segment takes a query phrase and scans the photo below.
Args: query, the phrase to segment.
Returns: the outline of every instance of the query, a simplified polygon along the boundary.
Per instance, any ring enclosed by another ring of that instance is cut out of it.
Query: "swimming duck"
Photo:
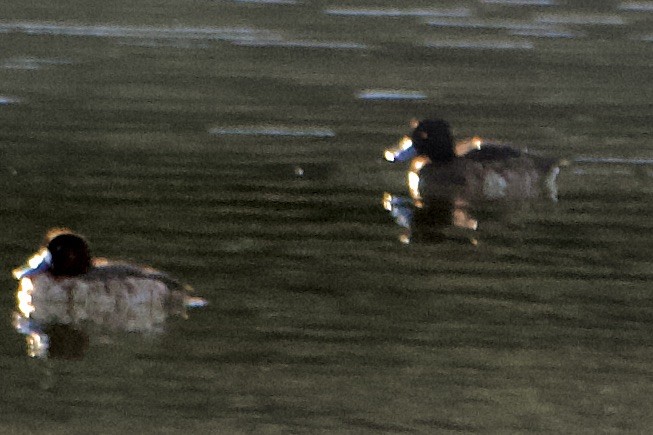
[[[460,141],[455,141],[448,123],[440,119],[426,119],[421,121],[412,120],[413,133],[409,136],[405,136],[396,147],[386,150],[384,155],[386,160],[393,162],[411,161],[408,177],[408,184],[412,197],[417,200],[432,198],[452,198],[473,202],[481,200],[512,199],[524,199],[546,197],[557,202],[557,190],[556,179],[559,172],[560,160],[534,155],[509,146],[490,142],[477,138]]]
[[[68,230],[56,230],[49,232],[41,249],[30,259],[25,267],[14,269],[13,274],[19,282],[17,296],[18,308],[15,314],[14,325],[18,331],[28,336],[28,352],[32,351],[32,356],[44,356],[48,348],[48,330],[84,330],[86,326],[96,326],[104,329],[134,332],[159,332],[169,316],[187,316],[187,308],[205,306],[208,302],[202,298],[190,296],[190,287],[183,285],[166,274],[154,269],[92,257],[87,242],[83,237]]]

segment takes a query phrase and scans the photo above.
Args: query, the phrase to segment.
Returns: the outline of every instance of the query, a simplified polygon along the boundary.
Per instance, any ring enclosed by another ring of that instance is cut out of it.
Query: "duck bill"
[[[204,307],[208,305],[208,301],[207,300],[200,297],[186,296],[184,299],[184,304],[186,308],[200,308]]]
[[[414,146],[412,140],[408,136],[404,136],[400,142],[395,146],[384,151],[384,157],[386,161],[393,162],[404,162],[409,160],[416,156],[417,152]]]
[[[30,277],[47,271],[51,266],[52,259],[50,252],[45,249],[42,249],[28,260],[24,266],[15,269],[11,272],[15,278],[19,280],[26,277]]]

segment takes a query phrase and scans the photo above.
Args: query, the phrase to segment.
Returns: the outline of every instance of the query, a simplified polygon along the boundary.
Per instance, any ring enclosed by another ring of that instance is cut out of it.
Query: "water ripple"
[[[567,39],[575,38],[583,36],[583,33],[566,30],[539,29],[527,29],[513,30],[509,31],[509,34],[515,36],[531,37],[540,38],[569,38]]]
[[[18,102],[19,100],[18,99],[13,97],[3,96],[0,95],[0,106],[1,106],[19,103]]]
[[[57,59],[51,59],[28,57],[19,57],[15,58],[11,58],[6,60],[0,64],[0,68],[8,69],[27,70],[37,70],[47,66],[70,64],[70,61]]]
[[[534,48],[534,43],[527,41],[475,40],[438,40],[436,41],[428,41],[423,45],[430,48],[459,49],[494,50],[530,50]]]
[[[30,35],[82,36],[113,38],[134,38],[167,39],[210,40],[225,40],[230,41],[266,37],[271,39],[280,37],[271,31],[247,27],[167,27],[143,26],[91,25],[59,24],[27,22],[2,22],[0,26],[0,33],[22,33]]]
[[[327,128],[295,128],[279,126],[268,126],[266,127],[230,127],[228,128],[218,127],[210,129],[209,133],[213,135],[241,135],[264,136],[278,136],[301,137],[308,137],[325,138],[334,137],[336,133],[332,130]]]
[[[576,158],[575,157],[574,162],[579,163],[597,163],[614,164],[637,165],[653,165],[653,159],[645,158],[629,158],[607,157],[600,157],[580,156]]]
[[[265,4],[275,4],[284,5],[294,5],[299,3],[298,1],[294,0],[232,0],[233,2],[238,3],[242,3]]]
[[[250,39],[248,40],[238,40],[233,42],[234,45],[253,47],[277,47],[300,48],[333,49],[358,50],[363,50],[371,48],[367,45],[362,43],[352,42],[323,41],[301,40],[266,39]]]
[[[618,9],[627,11],[648,12],[653,12],[653,2],[649,1],[648,2],[644,1],[638,2],[624,2],[619,5]]]
[[[444,9],[421,8],[413,9],[387,8],[328,8],[323,12],[329,15],[352,16],[375,17],[465,17],[471,15],[471,11],[467,8],[461,7],[462,8]]]
[[[624,19],[617,15],[613,15],[591,14],[587,15],[583,14],[542,14],[537,19],[538,22],[543,23],[557,24],[580,25],[625,25],[626,23]]]
[[[556,0],[481,0],[482,3],[491,4],[495,4],[515,6],[552,6],[557,4]]]
[[[492,29],[515,30],[533,30],[550,29],[554,28],[552,25],[544,23],[529,23],[513,21],[491,21],[462,19],[434,19],[425,21],[428,25],[436,27],[472,28],[477,29]]]
[[[438,19],[431,19],[424,22],[430,26],[439,27],[481,29],[490,29],[507,30],[511,35],[520,36],[544,37],[555,38],[571,38],[580,36],[579,32],[574,32],[551,23],[541,23],[510,21],[490,21],[474,19],[475,20],[463,19],[453,19],[442,18]]]
[[[357,99],[368,100],[422,100],[427,98],[426,94],[416,91],[388,90],[364,90],[357,94]]]

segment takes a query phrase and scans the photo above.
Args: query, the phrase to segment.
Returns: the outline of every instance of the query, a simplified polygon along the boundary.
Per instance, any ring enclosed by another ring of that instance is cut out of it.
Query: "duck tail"
[[[546,174],[544,178],[544,185],[547,195],[552,202],[558,202],[558,196],[557,177],[560,171],[561,166],[558,164],[552,166]]]

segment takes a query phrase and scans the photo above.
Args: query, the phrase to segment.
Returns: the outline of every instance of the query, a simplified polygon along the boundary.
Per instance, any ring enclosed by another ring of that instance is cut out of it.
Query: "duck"
[[[28,353],[32,356],[45,356],[53,343],[48,343],[55,331],[60,336],[64,332],[71,332],[72,336],[83,345],[87,344],[85,330],[95,328],[106,330],[145,333],[161,332],[167,319],[172,316],[187,317],[188,309],[205,306],[209,303],[203,298],[192,296],[192,288],[181,283],[167,274],[150,267],[93,257],[85,238],[69,229],[51,229],[46,235],[43,245],[23,266],[13,270],[13,275],[19,282],[17,293],[17,308],[14,314],[14,325],[18,332],[28,335]]]
[[[558,201],[557,177],[564,160],[538,155],[511,146],[474,137],[470,139],[455,140],[448,121],[438,118],[420,120],[414,119],[409,122],[413,130],[410,136],[404,136],[396,146],[386,149],[384,153],[385,159],[390,162],[410,162],[407,178],[410,195],[416,201],[427,199],[452,199],[472,204],[486,201],[503,200],[521,200],[539,198],[544,198],[554,201]]]

